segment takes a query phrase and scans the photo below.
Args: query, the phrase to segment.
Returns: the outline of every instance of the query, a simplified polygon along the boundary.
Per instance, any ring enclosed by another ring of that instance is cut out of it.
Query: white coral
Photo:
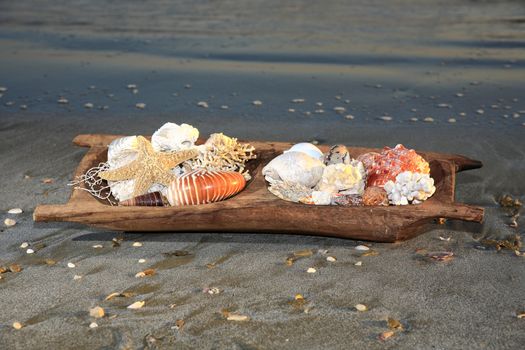
[[[331,164],[325,167],[322,177],[316,187],[317,190],[334,194],[339,193],[353,195],[362,195],[365,187],[365,179],[366,173],[362,162],[355,160],[351,160],[350,164],[339,163],[337,164]]]
[[[397,175],[395,182],[389,180],[384,186],[384,188],[387,193],[390,204],[399,205],[418,204],[432,196],[436,189],[434,185],[434,181],[429,174],[415,173],[409,171],[405,171]]]

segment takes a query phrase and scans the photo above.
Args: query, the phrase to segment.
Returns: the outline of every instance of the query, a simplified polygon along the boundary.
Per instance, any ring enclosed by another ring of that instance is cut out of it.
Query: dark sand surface
[[[525,7],[522,2],[418,1],[371,2],[367,1],[280,2],[276,1],[177,2],[28,1],[0,3],[0,87],[8,88],[0,96],[0,208],[2,221],[10,216],[19,222],[12,228],[3,227],[0,234],[0,267],[16,262],[24,269],[18,273],[3,273],[0,282],[0,349],[135,349],[139,348],[268,349],[334,349],[522,349],[525,345],[525,320],[516,316],[525,310],[525,259],[507,250],[482,249],[482,239],[502,239],[514,234],[524,235],[524,220],[519,217],[517,229],[508,226],[510,219],[494,198],[507,193],[525,201],[525,62]],[[406,243],[371,245],[380,255],[360,257],[356,241],[316,237],[269,234],[120,234],[67,223],[34,224],[31,215],[37,203],[65,203],[71,191],[67,184],[85,151],[70,144],[78,133],[150,134],[166,121],[193,124],[204,135],[218,131],[245,139],[324,142],[378,147],[400,143],[422,150],[459,153],[483,161],[484,168],[459,174],[456,200],[487,208],[484,225],[448,222]],[[377,336],[387,330],[386,318],[398,318],[406,329],[383,343]],[[446,264],[425,260],[424,251],[453,251],[456,258]],[[287,267],[285,260],[291,252],[310,248],[316,253]],[[99,328],[90,329],[89,309],[99,304],[108,316],[96,321]],[[247,322],[226,321],[221,314],[223,307],[251,317]],[[133,275],[149,266],[158,270],[156,275],[139,280]],[[134,296],[103,301],[111,292],[134,292]],[[308,302],[299,308],[290,303],[299,292]],[[146,304],[141,310],[128,310],[126,306],[142,299]],[[361,314],[353,308],[356,303],[366,304],[370,310]],[[28,256],[20,243],[27,241],[36,252]],[[220,295],[203,294],[204,288],[219,287]],[[21,207],[25,213],[11,216],[7,209]],[[114,237],[124,238],[119,248],[111,245]],[[180,319],[186,322],[181,331],[173,328]],[[139,85],[136,95],[125,86],[129,84]],[[342,115],[332,110],[340,105],[348,110]],[[25,326],[18,331],[11,326],[16,320]],[[209,109],[197,107],[198,101],[207,101]],[[338,258],[333,264],[326,261],[326,254]],[[305,98],[304,104],[290,103],[294,98]],[[310,266],[318,269],[316,274],[305,273]],[[135,108],[136,103],[146,103],[145,110]],[[53,259],[57,263],[49,267],[44,260]],[[253,100],[263,101],[259,108],[251,104]],[[189,255],[175,256],[175,251],[186,251]],[[56,103],[63,96],[69,103]]]

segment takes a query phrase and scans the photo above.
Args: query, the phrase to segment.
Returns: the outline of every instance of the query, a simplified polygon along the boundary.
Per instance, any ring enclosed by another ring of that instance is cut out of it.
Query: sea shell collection
[[[242,191],[250,177],[249,171],[245,167],[246,161],[257,158],[252,145],[238,141],[221,133],[212,134],[203,145],[195,145],[200,132],[191,125],[185,124],[166,123],[152,135],[151,142],[142,136],[128,136],[116,139],[108,146],[108,161],[89,170],[72,183],[76,188],[87,191],[98,198],[107,200],[113,205],[112,196],[121,206],[178,206],[204,204],[224,200]]]
[[[393,148],[385,147],[381,153],[372,152],[363,154],[354,159],[344,145],[334,145],[325,154],[313,144],[307,143],[298,143],[272,160],[263,168],[262,172],[269,185],[268,189],[271,193],[284,200],[315,205],[372,206],[404,205],[421,203],[433,195],[435,191],[434,181],[430,176],[430,168],[428,162],[413,150],[406,148],[400,144]]]

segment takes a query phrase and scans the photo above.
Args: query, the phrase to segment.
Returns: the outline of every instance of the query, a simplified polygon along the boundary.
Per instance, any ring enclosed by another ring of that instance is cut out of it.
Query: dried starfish
[[[155,152],[150,142],[142,136],[137,136],[137,147],[138,155],[136,159],[128,164],[113,170],[103,171],[99,173],[99,177],[106,180],[116,181],[123,180],[134,179],[134,196],[145,194],[150,187],[154,184],[160,184],[168,186],[172,180],[176,178],[170,170],[174,167],[189,159],[196,157],[198,155],[198,151],[194,149],[171,152]]]

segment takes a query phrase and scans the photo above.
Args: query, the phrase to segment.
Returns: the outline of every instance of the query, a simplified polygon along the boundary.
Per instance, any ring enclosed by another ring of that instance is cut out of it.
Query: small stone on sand
[[[229,106],[225,105],[221,105],[221,107],[220,108],[224,110],[230,109],[229,108]]]
[[[26,253],[29,254],[33,254],[35,251],[32,249],[30,248],[26,250]]]
[[[12,209],[11,209],[7,212],[10,214],[21,214],[23,212],[21,208],[14,208]]]
[[[344,113],[346,110],[346,108],[344,107],[334,107],[333,110],[338,113]]]
[[[14,329],[18,330],[22,328],[24,326],[19,322],[14,322],[12,325]]]
[[[450,123],[456,123],[456,119],[454,118],[449,118],[448,121]]]
[[[359,261],[354,264],[356,266],[362,266],[362,261]]]
[[[11,227],[17,224],[16,220],[10,218],[6,218],[4,221],[5,226],[10,227]]]
[[[98,326],[99,325],[95,322],[91,322],[89,325],[89,328],[94,329],[92,328],[97,328]]]
[[[134,247],[141,247],[144,245],[140,242],[135,242],[131,245]]]
[[[91,246],[96,249],[104,248],[102,247],[104,246],[100,244],[96,244],[96,245]]]
[[[20,248],[24,249],[28,247],[29,245],[29,243],[27,242],[23,242],[20,246]]]
[[[484,110],[482,109],[478,109],[477,111],[476,109],[476,113],[480,115],[484,114]]]
[[[104,317],[105,313],[104,309],[102,307],[98,306],[94,307],[89,310],[90,317],[99,318],[100,318]]]
[[[84,106],[84,108],[89,109],[93,108],[94,107],[93,103],[85,103]]]
[[[126,307],[129,309],[139,309],[143,307],[145,303],[145,301],[138,301],[133,303],[130,305]]]
[[[305,99],[301,98],[298,98],[294,99],[290,102],[295,103],[304,103],[305,101]]]
[[[335,262],[336,260],[336,258],[332,256],[329,256],[325,259],[329,262]]]
[[[355,118],[353,115],[347,115],[346,114],[345,119],[352,120]]]
[[[293,113],[297,110],[294,110],[296,109],[290,108],[289,107],[288,112]]]
[[[465,95],[462,93],[456,93],[455,96],[458,97],[462,97]]]
[[[128,84],[127,87],[127,89],[132,90],[132,89],[136,89],[137,87],[137,85],[135,84]]]
[[[62,98],[62,97],[60,98],[56,101],[60,104],[68,104],[69,102],[66,98]]]
[[[363,251],[368,251],[370,248],[367,246],[363,245],[359,245],[355,247],[356,250]]]
[[[138,103],[134,106],[138,109],[144,109],[146,106],[146,104],[144,103]]]
[[[5,92],[8,90],[6,87],[0,86],[0,92],[4,93]]]
[[[418,120],[418,118],[414,117],[410,118],[410,121],[415,122],[419,121]]]
[[[356,304],[355,307],[356,310],[362,312],[367,311],[368,309],[366,305],[362,304]]]
[[[255,106],[260,106],[262,105],[262,101],[258,100],[255,100],[251,103]]]
[[[317,271],[315,268],[311,267],[309,268],[308,268],[306,272],[308,273],[312,273],[311,274],[318,272]]]
[[[426,117],[422,120],[424,120],[424,122],[434,122],[434,119],[431,117]]]
[[[392,117],[390,116],[382,116],[378,118],[384,121],[391,121],[392,119]]]
[[[76,266],[74,263],[70,262],[68,262],[67,267],[70,268],[75,268]]]
[[[79,275],[78,275],[74,275],[73,279],[75,280],[79,280],[83,277]]]
[[[236,322],[248,321],[249,319],[249,317],[248,316],[234,313],[230,313],[227,317],[226,319],[229,321],[238,321]]]
[[[201,107],[202,108],[208,108],[209,106],[207,102],[203,101],[199,101],[197,104],[197,106]]]
[[[138,263],[144,263],[147,261],[144,259],[140,259],[139,258]]]

